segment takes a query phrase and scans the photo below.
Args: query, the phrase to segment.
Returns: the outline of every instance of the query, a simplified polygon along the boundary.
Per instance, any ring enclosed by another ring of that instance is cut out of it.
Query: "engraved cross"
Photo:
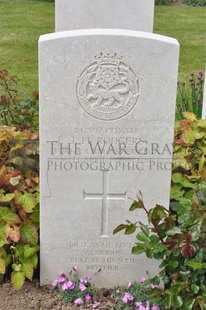
[[[108,214],[109,200],[122,200],[126,201],[127,195],[127,190],[123,193],[109,193],[109,171],[102,171],[102,192],[100,193],[87,193],[83,190],[83,195],[84,201],[88,199],[95,200],[101,200],[102,202],[101,221],[101,232],[100,237],[108,237]]]

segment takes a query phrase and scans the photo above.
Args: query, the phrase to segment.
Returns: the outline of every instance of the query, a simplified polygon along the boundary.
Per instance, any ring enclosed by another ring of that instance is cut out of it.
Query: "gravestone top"
[[[39,43],[48,41],[53,40],[66,38],[71,37],[92,36],[117,36],[123,37],[121,36],[135,37],[144,39],[148,39],[158,41],[160,42],[160,44],[164,42],[171,44],[173,44],[179,46],[179,45],[178,41],[174,38],[169,37],[167,36],[140,31],[136,31],[124,29],[78,29],[80,30],[75,30],[65,31],[41,35],[39,39]]]
[[[135,242],[135,235],[126,236],[121,233],[113,235],[113,229],[127,219],[133,222],[140,221],[145,222],[145,216],[140,212],[130,214],[128,210],[131,203],[130,197],[135,199],[137,192],[141,189],[146,207],[151,208],[157,203],[168,207],[169,201],[171,174],[172,150],[176,97],[179,45],[177,41],[163,36],[129,30],[94,29],[90,30],[77,30],[45,35],[40,38],[39,48],[40,96],[40,125],[41,219],[40,240],[41,244],[41,284],[52,283],[61,271],[67,273],[75,265],[79,265],[81,276],[92,274],[95,287],[107,287],[124,286],[130,281],[137,281],[143,276],[157,274],[159,264],[142,256],[131,255],[131,249]]]
[[[154,4],[154,0],[76,0],[78,1],[70,0],[56,0],[55,7],[55,28],[57,32],[67,30],[100,28],[125,29],[149,32],[153,32]]]

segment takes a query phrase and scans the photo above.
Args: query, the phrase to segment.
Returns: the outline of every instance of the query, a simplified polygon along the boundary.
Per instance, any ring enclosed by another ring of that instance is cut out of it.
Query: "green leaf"
[[[179,230],[181,229],[177,227],[173,227],[173,228],[167,231],[166,234],[166,235],[171,236],[173,236],[177,234],[182,234],[181,230]]]
[[[174,184],[176,185],[172,185],[170,194],[170,198],[173,199],[178,199],[182,197],[184,195],[185,191],[183,190],[182,189],[182,185],[178,184]]]
[[[12,265],[12,269],[16,272],[17,272],[21,271],[22,267],[22,265],[20,264],[13,263]]]
[[[28,222],[29,223],[24,223],[20,229],[20,235],[23,242],[27,242],[31,245],[36,245],[38,241],[38,233],[36,227],[32,224]]]
[[[134,201],[130,207],[129,211],[133,211],[137,209],[141,209],[142,207],[143,206],[141,201]]]
[[[6,269],[6,265],[5,261],[1,258],[0,259],[0,274],[5,274]]]
[[[140,222],[142,232],[148,237],[149,235],[149,228],[147,226]]]
[[[181,173],[173,173],[172,176],[172,181],[175,183],[182,183],[183,177]]]
[[[5,235],[5,226],[4,225],[0,225],[0,249],[6,242],[7,244],[7,241]]]
[[[37,203],[37,202],[33,194],[29,193],[21,194],[23,193],[17,193],[15,199],[17,204],[21,206],[22,206],[23,210],[27,213],[32,213]]]
[[[37,268],[38,262],[38,255],[36,254],[34,254],[31,258],[32,263],[34,268]]]
[[[4,220],[6,223],[11,224],[17,224],[21,222],[20,218],[13,212],[8,208],[6,207],[0,207],[0,218]]]
[[[173,297],[174,304],[177,308],[178,306],[178,309],[182,309],[181,308],[183,304],[183,300],[181,296],[178,295]]]
[[[169,261],[167,265],[167,267],[169,267],[174,268],[174,269],[178,267],[179,263],[177,260],[175,261]]]
[[[149,238],[142,232],[141,232],[139,233],[138,233],[136,237],[137,239],[138,240],[144,242],[149,242]]]
[[[125,224],[121,224],[119,225],[113,230],[113,234],[115,234],[127,228],[129,226]]]
[[[194,260],[189,260],[191,261],[187,261],[186,265],[189,267],[193,268],[195,270],[201,269],[202,267],[202,263]]]
[[[21,289],[23,285],[25,280],[25,276],[23,272],[21,271],[18,272],[14,271],[13,271],[11,275],[11,282],[13,286],[17,291]]]
[[[193,131],[191,127],[189,125],[182,133],[180,136],[180,139],[187,145],[192,146],[194,144],[195,140],[195,136]]]
[[[10,193],[5,195],[4,194],[0,194],[0,202],[7,203],[5,202],[10,202],[14,197],[14,193]]]
[[[186,300],[184,304],[184,309],[187,310],[193,310],[193,307],[195,303],[195,299],[191,299],[193,300]]]
[[[137,254],[137,255],[142,253],[145,252],[145,248],[143,244],[139,243],[135,245],[132,249],[132,254]]]
[[[34,271],[33,264],[30,262],[28,262],[26,261],[22,263],[22,268],[21,270],[24,274],[26,278],[32,281]]]
[[[40,215],[39,208],[39,204],[34,208],[33,212],[30,217],[33,222],[37,224],[39,224],[39,213]]]
[[[173,303],[173,296],[169,290],[166,295],[165,304],[168,309],[170,309]]]
[[[10,184],[14,186],[18,185],[21,178],[21,176],[18,176],[10,178]]]
[[[195,294],[197,294],[199,291],[199,286],[195,284],[192,284],[191,287],[192,292]]]
[[[150,239],[150,242],[151,246],[157,246],[159,243],[159,238],[155,235],[151,235],[149,239]]]
[[[132,224],[131,224],[128,226],[127,227],[125,230],[125,233],[126,235],[134,233],[136,229],[136,225]]]
[[[24,252],[24,256],[25,258],[29,258],[31,257],[36,253],[39,251],[39,246],[37,245],[33,247],[32,247],[27,244],[26,244],[23,249],[24,250],[23,254]]]
[[[160,224],[158,223],[168,214],[163,206],[157,205],[156,206],[156,207],[152,209],[150,209],[148,216],[150,222],[155,222],[156,224]]]
[[[6,255],[4,255],[3,259],[4,259],[6,267],[10,265],[11,263],[11,259],[12,261],[11,255],[6,253]]]
[[[180,173],[173,173],[172,175],[172,179],[173,183],[178,183],[182,185],[183,187],[190,188],[194,188],[194,184],[185,179],[183,175]]]

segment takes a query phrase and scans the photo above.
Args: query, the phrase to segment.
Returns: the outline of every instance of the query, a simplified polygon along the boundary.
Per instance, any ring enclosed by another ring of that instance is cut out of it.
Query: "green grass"
[[[38,39],[41,34],[49,33],[54,31],[54,4],[47,2],[41,2],[17,0],[13,1],[3,0],[5,1],[0,1],[0,68],[5,68],[9,70],[11,74],[19,77],[21,81],[21,88],[24,89],[27,94],[38,88]]]
[[[155,10],[155,15],[154,32],[157,33],[169,36],[174,37],[179,41],[180,45],[180,54],[179,75],[179,79],[182,80],[188,79],[189,74],[194,71],[195,73],[199,70],[205,71],[204,70],[206,63],[206,38],[205,34],[206,30],[206,7],[168,7],[158,6]]]
[[[20,0],[0,0],[0,68],[6,68],[14,75],[18,76],[21,81],[21,88],[28,94],[33,90],[38,89],[38,39],[41,34],[49,33],[54,31],[54,3],[36,1]],[[154,29],[155,33],[163,34],[177,38],[181,45],[180,66],[179,75],[181,79],[187,79],[191,71],[204,70],[206,55],[205,28],[206,12],[206,7],[202,8],[190,7],[177,7],[159,6],[155,8],[155,24]]]

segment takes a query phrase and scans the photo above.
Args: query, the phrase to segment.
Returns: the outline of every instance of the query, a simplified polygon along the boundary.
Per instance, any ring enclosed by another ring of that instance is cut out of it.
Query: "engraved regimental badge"
[[[77,97],[80,104],[85,111],[93,117],[99,119],[107,121],[115,120],[121,118],[130,112],[134,108],[139,96],[139,84],[136,76],[132,69],[122,61],[122,57],[116,54],[113,55],[109,54],[105,55],[101,54],[95,57],[96,61],[84,69],[84,70],[78,80],[77,85]]]

